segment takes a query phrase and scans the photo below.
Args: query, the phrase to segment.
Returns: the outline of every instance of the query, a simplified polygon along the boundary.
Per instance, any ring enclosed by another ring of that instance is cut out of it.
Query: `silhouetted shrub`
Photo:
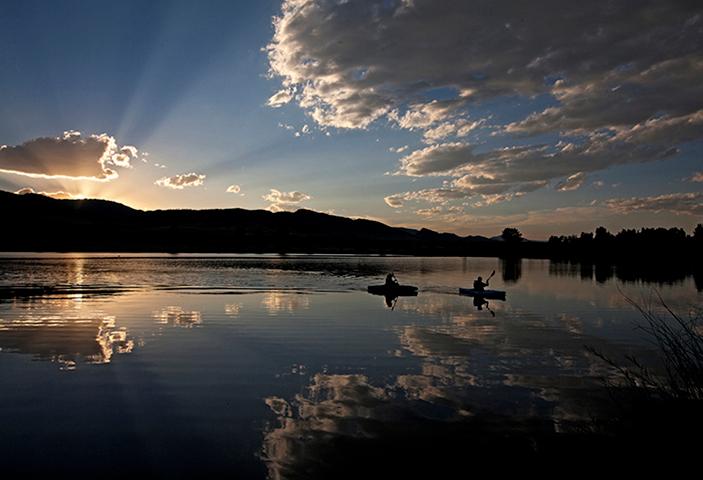
[[[591,347],[585,348],[606,363],[617,373],[617,380],[604,379],[613,405],[613,413],[606,417],[594,418],[590,429],[615,436],[622,445],[639,454],[673,455],[680,459],[688,459],[697,447],[689,440],[703,428],[703,350],[702,312],[700,308],[693,309],[685,316],[672,310],[659,296],[659,309],[647,308],[627,298],[642,317],[639,327],[654,345],[662,363],[662,368],[654,371],[633,356],[627,356],[625,362],[618,362]]]
[[[632,356],[625,357],[629,365],[621,365],[592,348],[586,348],[613,367],[619,372],[626,387],[640,389],[644,394],[662,399],[681,400],[703,400],[703,321],[701,308],[694,309],[686,316],[674,311],[658,296],[659,303],[661,310],[642,306],[626,296],[627,301],[639,312],[643,320],[638,326],[655,346],[662,359],[664,371],[660,373],[654,373]]]

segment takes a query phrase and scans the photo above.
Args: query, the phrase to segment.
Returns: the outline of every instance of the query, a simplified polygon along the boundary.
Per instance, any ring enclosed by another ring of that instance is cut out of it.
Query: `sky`
[[[119,1],[8,1],[0,2],[0,189],[19,193],[36,192],[60,198],[104,198],[142,209],[192,208],[309,209],[343,216],[375,219],[394,226],[423,227],[465,235],[498,235],[504,227],[515,227],[532,239],[594,230],[600,224],[611,230],[656,226],[692,228],[703,219],[703,5],[693,1],[584,2],[499,0],[435,0]]]

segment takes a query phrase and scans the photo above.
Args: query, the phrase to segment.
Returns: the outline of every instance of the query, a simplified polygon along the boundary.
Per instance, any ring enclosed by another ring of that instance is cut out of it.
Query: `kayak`
[[[418,288],[414,286],[404,285],[389,286],[385,285],[377,285],[367,286],[367,292],[376,295],[381,295],[394,297],[399,296],[417,296],[418,292]]]
[[[506,300],[506,292],[497,290],[482,290],[471,289],[459,288],[459,294],[474,297],[479,297],[487,299],[491,299]]]

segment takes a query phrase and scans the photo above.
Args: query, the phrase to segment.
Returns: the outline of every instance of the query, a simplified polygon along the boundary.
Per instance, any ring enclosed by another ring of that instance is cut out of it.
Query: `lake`
[[[617,360],[632,354],[646,364],[657,365],[656,349],[639,326],[641,317],[625,297],[658,309],[658,294],[676,311],[686,311],[703,300],[699,278],[685,277],[647,282],[609,267],[527,260],[358,256],[33,254],[0,255],[0,460],[3,470],[71,476],[99,471],[110,477],[131,470],[172,477],[226,472],[237,478],[292,478],[344,476],[359,458],[409,459],[411,467],[419,444],[434,455],[456,457],[454,437],[472,446],[471,429],[519,428],[518,441],[567,431],[609,409],[602,382],[616,373],[584,347],[591,347]],[[474,299],[457,295],[459,286],[469,287],[477,276],[487,277],[496,270],[489,287],[507,291],[507,300],[475,305]],[[391,270],[403,284],[418,285],[420,295],[392,300],[366,293],[367,285],[381,283]]]

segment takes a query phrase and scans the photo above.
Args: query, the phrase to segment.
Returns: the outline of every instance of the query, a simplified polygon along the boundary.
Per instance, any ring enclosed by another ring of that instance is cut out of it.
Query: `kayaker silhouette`
[[[388,287],[397,287],[399,284],[394,274],[395,273],[390,272],[386,277],[385,284]]]
[[[481,276],[480,276],[474,281],[473,285],[473,289],[477,291],[481,291],[481,292],[485,290],[485,287],[489,286],[489,282],[491,278],[495,275],[495,271],[494,269],[488,278],[487,278],[486,282],[483,282],[483,280]]]

